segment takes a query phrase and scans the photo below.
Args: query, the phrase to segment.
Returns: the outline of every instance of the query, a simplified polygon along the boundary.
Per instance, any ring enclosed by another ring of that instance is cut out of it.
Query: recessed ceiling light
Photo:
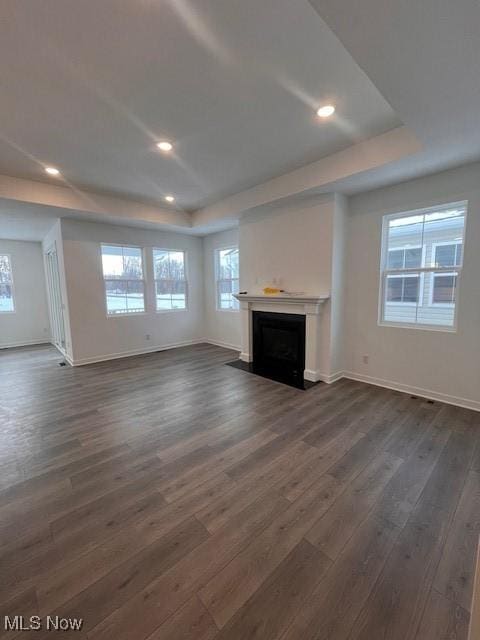
[[[317,111],[317,115],[322,118],[325,118],[331,116],[335,111],[335,107],[332,105],[326,105],[322,107],[320,107]]]
[[[157,147],[162,151],[165,152],[169,152],[173,149],[173,145],[170,142],[166,141],[161,141],[157,143]]]
[[[49,175],[56,176],[60,175],[60,171],[57,168],[49,166],[44,168],[46,169],[45,170]]]
[[[170,203],[175,201],[175,200],[174,196],[170,195],[166,195],[168,196],[165,196],[165,200]]]

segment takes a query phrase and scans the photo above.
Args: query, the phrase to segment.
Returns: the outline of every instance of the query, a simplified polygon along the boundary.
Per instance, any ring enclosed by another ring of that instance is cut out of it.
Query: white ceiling
[[[480,3],[476,0],[361,0],[240,0],[137,0],[133,3],[114,0],[6,0],[2,4],[0,135],[0,174],[30,179],[23,181],[0,175],[0,237],[39,239],[57,216],[77,217],[145,227],[174,227],[181,232],[201,235],[236,224],[243,211],[326,192],[356,193],[446,169],[480,159],[480,37]],[[334,118],[323,122],[315,117],[315,108],[326,101],[338,105]],[[155,141],[165,138],[175,143],[175,153],[167,158],[155,150]],[[66,179],[58,181],[44,175],[43,164],[57,165]],[[177,196],[177,211],[169,210],[162,197],[168,192]],[[47,185],[63,185],[56,193]]]
[[[382,94],[394,108],[402,120],[423,144],[424,150],[415,157],[401,161],[394,166],[385,167],[363,181],[359,175],[345,187],[348,193],[441,170],[480,159],[480,83],[479,79],[480,57],[480,2],[476,0],[365,0],[358,2],[347,0],[309,0],[322,18],[334,32]]]
[[[0,174],[51,181],[43,172],[44,163],[59,167],[68,183],[147,201],[161,201],[166,193],[174,193],[179,207],[191,210],[338,151],[354,143],[397,127],[401,121],[307,0],[138,0],[132,3],[115,0],[7,0],[2,3],[3,34],[0,43],[2,82],[0,109]],[[315,115],[315,107],[331,100],[337,105],[337,116],[323,123]],[[175,142],[175,157],[165,157],[155,150],[155,141],[165,138]]]

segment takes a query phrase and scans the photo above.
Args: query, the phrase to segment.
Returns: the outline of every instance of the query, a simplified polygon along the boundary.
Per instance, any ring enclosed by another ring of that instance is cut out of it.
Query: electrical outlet
[[[364,354],[362,359],[364,364],[368,364],[369,362],[369,356]]]
[[[145,337],[146,340],[149,341],[151,337],[150,334],[146,334]]]

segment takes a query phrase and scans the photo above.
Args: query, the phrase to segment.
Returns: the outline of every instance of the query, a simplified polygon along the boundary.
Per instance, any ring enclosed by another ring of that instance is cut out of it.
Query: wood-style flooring
[[[0,587],[2,640],[26,633],[3,629],[3,615],[51,615],[83,619],[82,631],[65,631],[54,636],[103,640],[400,640],[467,639],[477,542],[480,529],[480,414],[349,380],[315,386],[306,393],[224,365],[236,356],[231,351],[208,345],[195,346],[76,368],[58,366],[60,355],[50,346],[0,352],[1,483],[0,488]],[[52,636],[45,628],[32,634],[35,639]]]

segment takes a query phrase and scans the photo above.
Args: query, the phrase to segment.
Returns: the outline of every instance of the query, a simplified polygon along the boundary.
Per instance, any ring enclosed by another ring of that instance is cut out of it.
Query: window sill
[[[130,317],[135,317],[148,315],[146,311],[142,312],[135,312],[117,313],[111,314],[107,313],[107,318],[112,318],[123,317],[121,318]]]
[[[216,311],[220,312],[233,313],[239,313],[240,310],[238,309],[221,309],[217,307]]]
[[[408,329],[430,331],[442,332],[451,333],[457,333],[457,327],[455,326],[451,327],[439,325],[430,325],[407,323],[398,323],[383,321],[379,321],[377,326],[393,328]]]
[[[156,310],[156,313],[159,314],[166,314],[188,312],[188,308],[184,308],[186,309],[162,309]]]

